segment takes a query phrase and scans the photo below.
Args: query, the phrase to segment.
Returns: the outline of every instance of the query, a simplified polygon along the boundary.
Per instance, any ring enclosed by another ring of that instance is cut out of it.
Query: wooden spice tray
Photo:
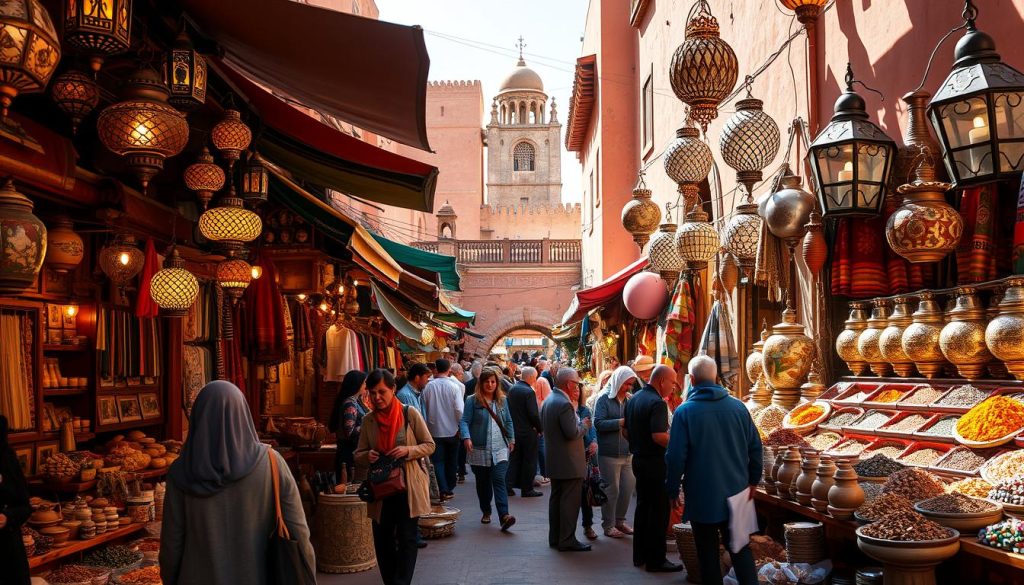
[[[897,410],[885,409],[865,409],[864,414],[850,424],[843,426],[843,431],[848,434],[861,434],[874,435],[878,429],[886,424],[897,414]],[[888,420],[873,428],[869,428],[857,426],[858,423],[875,414],[883,414],[888,416]]]
[[[910,447],[911,441],[885,437],[874,440],[861,454],[861,459],[867,459],[874,455],[874,451],[889,446],[896,446],[900,448],[900,453],[895,457],[889,457],[895,459],[898,457]]]
[[[852,382],[845,391],[841,392],[837,398],[831,400],[833,405],[846,406],[860,406],[867,397],[875,392],[879,387],[878,383]]]
[[[55,548],[42,555],[34,556],[29,558],[29,568],[34,569],[76,554],[136,533],[143,530],[147,524],[141,523],[128,525],[105,533],[88,540],[70,540],[68,545],[60,548]]]
[[[928,469],[933,472],[945,474],[950,474],[963,477],[975,477],[980,476],[980,471],[981,465],[973,471],[962,470],[945,467],[942,462],[949,458],[956,452],[961,451],[969,451],[986,458],[982,465],[989,460],[1007,451],[1006,449],[992,449],[979,451],[975,451],[965,446],[957,446],[951,449],[931,466]]]
[[[896,460],[905,465],[915,467],[926,469],[939,460],[953,448],[950,445],[942,443],[926,441],[913,442],[903,453],[901,453]],[[931,463],[926,465],[908,462],[904,458],[916,452],[925,449],[933,449],[939,451],[940,455]]]
[[[876,430],[875,434],[881,437],[890,437],[910,440],[914,440],[916,430],[930,423],[934,418],[933,414],[925,412],[900,412],[881,427]],[[905,419],[914,416],[925,416],[924,421],[913,430],[890,430],[890,427],[895,426]]]
[[[941,435],[930,434],[925,431],[934,426],[940,420],[953,416],[961,416],[957,414],[945,413],[936,413],[930,421],[915,431],[913,435],[916,440],[925,441],[951,443],[955,443],[952,433]]]
[[[912,384],[880,384],[878,389],[871,393],[863,400],[862,404],[865,408],[878,409],[891,409],[897,407],[898,402],[907,396],[914,389],[916,385]],[[901,396],[897,400],[886,402],[876,401],[881,394],[893,390],[901,392]]]
[[[844,426],[840,425],[829,425],[828,420],[837,415],[848,412],[854,412],[856,415],[855,420],[859,419],[865,411],[861,408],[857,407],[841,407],[835,408],[834,404],[834,410],[827,419],[818,425],[818,429],[828,430],[839,433],[844,433]]]

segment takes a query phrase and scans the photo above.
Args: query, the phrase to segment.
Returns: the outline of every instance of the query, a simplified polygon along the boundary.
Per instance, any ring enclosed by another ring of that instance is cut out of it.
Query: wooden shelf
[[[77,387],[73,388],[43,388],[43,397],[49,397],[76,396],[84,394],[89,391],[87,387]]]
[[[43,344],[43,352],[83,352],[88,350],[89,346],[86,344],[73,345],[69,344]]]
[[[161,416],[160,418],[135,421],[106,425],[99,425],[95,428],[97,433],[103,433],[124,430],[129,430],[137,428],[144,428],[163,425],[163,417]]]
[[[53,562],[139,532],[145,528],[146,524],[142,523],[128,525],[113,531],[107,532],[88,540],[78,540],[70,541],[66,547],[52,549],[47,553],[29,558],[29,569],[35,569]]]
[[[74,434],[76,442],[87,441],[95,438],[96,434],[89,431],[82,432],[75,432]],[[41,437],[48,439],[59,439],[60,435],[60,431],[44,431]]]

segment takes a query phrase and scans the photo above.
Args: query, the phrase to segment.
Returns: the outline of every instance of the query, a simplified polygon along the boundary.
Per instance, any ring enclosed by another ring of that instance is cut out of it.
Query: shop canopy
[[[402,335],[418,343],[422,340],[425,327],[412,319],[411,311],[403,305],[394,295],[390,295],[380,288],[375,282],[371,281],[371,288],[379,310],[386,320]]]
[[[421,27],[398,25],[348,14],[299,2],[280,0],[184,0],[183,4],[189,19],[201,33],[217,42],[231,65],[253,78],[310,107],[401,143],[429,151],[425,117],[426,89],[430,67]]]
[[[439,274],[443,290],[460,291],[460,276],[457,270],[455,257],[433,253],[394,241],[374,233],[373,236],[382,247],[397,261],[405,267],[424,269]]]
[[[256,147],[261,155],[277,163],[308,182],[379,203],[432,213],[438,169],[430,165],[377,147],[327,125],[265,89],[222,60],[212,59],[211,65],[247,102],[260,117],[263,126],[257,134]]]
[[[561,324],[564,327],[582,320],[591,310],[598,308],[620,297],[627,281],[632,276],[642,271],[648,265],[648,259],[643,257],[597,285],[588,289],[577,291],[562,319]]]

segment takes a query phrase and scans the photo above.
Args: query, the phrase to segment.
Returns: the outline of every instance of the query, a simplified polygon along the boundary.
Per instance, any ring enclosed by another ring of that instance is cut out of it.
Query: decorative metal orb
[[[173,247],[164,262],[162,269],[154,274],[151,280],[150,293],[153,300],[160,308],[163,314],[168,317],[183,317],[194,303],[199,293],[199,286],[196,277],[184,267],[184,261],[181,257],[176,247]]]
[[[259,215],[242,207],[242,200],[234,196],[233,192],[220,200],[220,205],[208,209],[200,216],[198,224],[201,234],[209,240],[226,249],[239,249],[245,243],[250,242],[259,237],[262,230],[262,222]]]
[[[904,297],[897,297],[893,299],[894,307],[893,312],[889,315],[886,328],[882,332],[879,338],[878,343],[882,358],[889,363],[898,375],[902,377],[911,377],[914,373],[914,363],[902,348],[902,337],[905,330],[913,321],[908,308],[908,299]]]
[[[90,56],[91,65],[94,71],[98,71],[101,67],[105,57],[125,52],[130,46],[130,30],[132,18],[132,0],[66,0],[64,38],[69,44]]]
[[[948,314],[949,322],[942,328],[939,338],[940,349],[947,360],[955,366],[959,374],[968,379],[977,379],[986,374],[986,366],[993,358],[986,344],[986,312],[977,296],[976,289],[969,287],[962,287],[957,290],[956,305]]]
[[[762,219],[757,213],[757,204],[743,204],[736,207],[736,212],[723,229],[721,236],[721,246],[732,255],[743,265],[755,260],[758,247],[762,223]]]
[[[48,13],[39,0],[8,0],[0,4],[0,101],[0,110],[5,119],[8,114],[8,108],[19,93],[34,93],[43,91],[52,76],[61,57],[61,47],[58,35]]]
[[[753,185],[762,180],[762,170],[773,162],[780,146],[780,134],[778,126],[774,120],[763,111],[763,101],[753,98],[747,98],[736,103],[736,111],[725,123],[719,142],[722,157],[726,164],[737,171],[737,180],[746,186],[748,193],[752,193]]]
[[[934,378],[943,372],[946,359],[940,347],[940,337],[945,321],[943,313],[934,297],[933,293],[926,291],[919,294],[920,303],[917,310],[912,314],[912,324],[905,328],[901,342],[904,352],[915,364],[916,368],[920,374],[928,378]]]
[[[857,301],[849,303],[850,310],[849,317],[845,322],[845,329],[836,337],[835,348],[837,354],[855,376],[861,376],[867,369],[868,365],[858,348],[858,341],[861,334],[867,327],[867,303]]]
[[[223,188],[225,181],[225,174],[219,165],[215,164],[213,158],[208,149],[204,146],[196,162],[186,168],[183,175],[184,183],[190,190],[195,191],[203,209],[207,209],[209,202],[212,198],[213,194]]]
[[[687,268],[693,270],[701,270],[706,268],[708,262],[716,256],[720,246],[718,233],[708,221],[708,215],[698,207],[696,211],[692,211],[687,215],[686,220],[678,230],[675,241],[680,254],[687,264]]]
[[[657,204],[652,201],[652,192],[642,183],[632,190],[632,198],[623,208],[621,214],[621,221],[623,226],[632,236],[635,243],[642,249],[657,228],[661,219],[661,211]]]
[[[234,300],[240,298],[252,280],[251,267],[247,262],[239,258],[229,257],[217,265],[216,275],[217,283],[224,290],[226,294]]]
[[[904,196],[903,202],[887,220],[886,238],[893,251],[913,263],[937,262],[956,249],[963,233],[963,220],[960,214],[946,202],[945,193],[953,185],[935,180],[934,173],[930,166],[919,168],[914,182],[899,186],[898,192]]]
[[[1012,278],[1007,281],[1008,288],[998,307],[998,315],[988,323],[985,333],[986,344],[993,355],[1004,362],[1008,371],[1018,380],[1024,380],[1024,278]]]
[[[676,137],[667,148],[663,156],[663,163],[666,174],[679,185],[679,191],[683,194],[684,204],[687,209],[695,203],[699,195],[698,184],[707,178],[713,164],[713,155],[708,145],[699,139],[699,130],[688,124],[676,130]]]
[[[233,167],[234,162],[240,159],[241,153],[249,147],[252,137],[251,131],[246,124],[242,122],[240,112],[229,108],[224,113],[224,117],[211,129],[211,141],[215,147],[228,162],[229,170]]]
[[[100,95],[98,86],[91,76],[76,70],[70,70],[56,76],[51,86],[51,96],[56,106],[72,119],[72,132],[77,134],[77,129],[83,119],[91,113],[99,103]]]
[[[122,287],[143,269],[145,258],[144,253],[138,248],[135,236],[128,233],[123,233],[115,236],[114,241],[100,250],[99,257],[99,264],[101,269],[115,285]]]
[[[802,188],[802,179],[797,175],[790,174],[782,177],[780,183],[781,189],[769,195],[764,204],[763,216],[772,234],[783,239],[790,239],[801,238],[805,233],[810,214],[815,206],[815,199],[813,195]]]
[[[109,150],[123,157],[139,178],[144,190],[148,187],[150,179],[163,168],[164,160],[181,152],[188,142],[189,127],[184,115],[167,103],[168,91],[159,74],[152,69],[144,67],[136,70],[126,81],[122,94],[122,101],[113,104],[102,111],[97,121],[97,128],[100,140]]]
[[[695,122],[706,132],[708,124],[718,116],[717,106],[734,88],[738,75],[738,62],[732,47],[720,38],[719,22],[711,13],[707,0],[698,0],[699,8],[686,26],[684,42],[675,50],[670,65],[670,82],[677,97],[691,108],[690,114]]]
[[[649,250],[649,257],[652,269],[660,273],[663,279],[669,280],[677,278],[679,272],[685,267],[685,260],[681,255],[675,240],[677,224],[670,221],[660,225],[658,233],[651,240]]]

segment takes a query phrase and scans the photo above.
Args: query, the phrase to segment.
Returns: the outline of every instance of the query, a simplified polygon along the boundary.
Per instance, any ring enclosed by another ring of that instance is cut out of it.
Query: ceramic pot
[[[976,293],[976,289],[969,287],[962,287],[957,290],[956,306],[949,313],[950,321],[941,331],[939,340],[942,353],[950,363],[956,366],[958,374],[970,380],[977,379],[983,376],[987,370],[986,365],[993,359],[985,340],[986,325],[985,310]]]
[[[904,331],[901,341],[902,348],[906,354],[914,363],[919,373],[928,378],[934,378],[943,372],[944,366],[947,362],[941,350],[939,341],[940,334],[945,324],[944,316],[933,293],[926,291],[919,294],[920,302],[918,308],[912,315],[912,322]]]
[[[1004,362],[1007,370],[1018,380],[1024,380],[1024,278],[1012,278],[1007,282],[1008,288],[998,306],[998,315],[988,323],[985,332],[986,345],[994,356]]]
[[[836,352],[855,376],[863,375],[868,366],[858,349],[858,338],[867,327],[867,303],[861,302],[849,302],[850,311],[849,318],[844,322],[845,327],[836,340],[835,346]]]
[[[763,446],[763,465],[762,486],[766,488],[766,492],[769,484],[774,484],[774,480],[772,477],[772,473],[777,453],[777,448],[774,446]]]
[[[837,469],[834,475],[834,484],[828,490],[828,509],[831,514],[838,519],[846,520],[850,518],[855,510],[864,502],[865,496],[863,491],[858,482],[858,476],[852,467],[852,462],[848,459],[839,459],[836,464]]]
[[[801,465],[801,474],[797,477],[795,485],[797,502],[805,506],[811,506],[812,492],[812,487],[817,475],[817,470],[819,463],[819,455],[816,451],[806,453]]]
[[[945,201],[945,192],[953,185],[935,180],[935,173],[930,161],[922,161],[916,171],[915,181],[899,187],[897,191],[903,196],[903,202],[889,217],[886,227],[886,238],[892,250],[912,263],[926,263],[937,262],[956,249],[963,232],[963,219],[957,211]]]
[[[892,367],[882,356],[879,343],[882,332],[887,325],[890,307],[890,301],[886,300],[874,300],[871,315],[867,321],[867,327],[863,330],[858,338],[857,345],[858,351],[862,357],[868,364],[872,372],[881,377],[889,376],[892,372]]]
[[[67,272],[77,267],[84,258],[84,246],[82,238],[73,230],[73,222],[66,216],[57,216],[53,221],[48,233],[48,239],[45,264],[57,272]]]
[[[783,321],[773,326],[773,335],[766,340],[763,350],[764,371],[769,384],[773,390],[772,403],[788,410],[794,408],[799,401],[800,386],[806,381],[816,352],[813,340],[804,333],[804,326],[797,322],[795,310],[788,306],[783,315]]]
[[[793,500],[794,498],[791,492],[791,488],[794,481],[800,473],[800,452],[798,447],[793,446],[787,449],[782,465],[777,472],[776,485],[776,489],[779,496],[788,499]]]
[[[906,354],[902,346],[902,337],[905,330],[913,321],[908,306],[908,299],[904,297],[896,297],[893,301],[893,309],[887,320],[887,325],[879,337],[878,344],[882,359],[890,364],[898,376],[905,377],[910,377],[914,375],[915,371],[914,363]]]
[[[771,403],[772,391],[768,385],[764,373],[763,348],[765,342],[769,336],[767,325],[765,322],[762,330],[760,340],[753,344],[753,350],[745,362],[745,368],[748,378],[752,385],[750,390],[751,400],[755,403],[761,406],[767,406]]]
[[[16,190],[12,181],[9,178],[0,190],[0,293],[20,293],[33,284],[42,266],[47,250],[47,230],[42,221],[32,213],[34,205],[32,201]]]
[[[811,502],[816,511],[823,514],[827,512],[828,500],[828,491],[834,484],[834,476],[836,469],[835,465],[830,456],[826,455],[822,455],[819,460],[816,476],[811,488]]]
[[[787,450],[787,447],[777,447],[775,460],[772,466],[769,480],[766,484],[766,492],[775,495],[779,495],[777,489],[777,481],[779,472],[784,462]]]
[[[857,530],[858,546],[862,552],[882,563],[884,568],[884,581],[886,585],[936,585],[935,567],[943,561],[955,555],[960,549],[960,532],[951,529],[949,537],[940,540],[922,541],[897,541],[877,539],[862,534],[863,527]]]

